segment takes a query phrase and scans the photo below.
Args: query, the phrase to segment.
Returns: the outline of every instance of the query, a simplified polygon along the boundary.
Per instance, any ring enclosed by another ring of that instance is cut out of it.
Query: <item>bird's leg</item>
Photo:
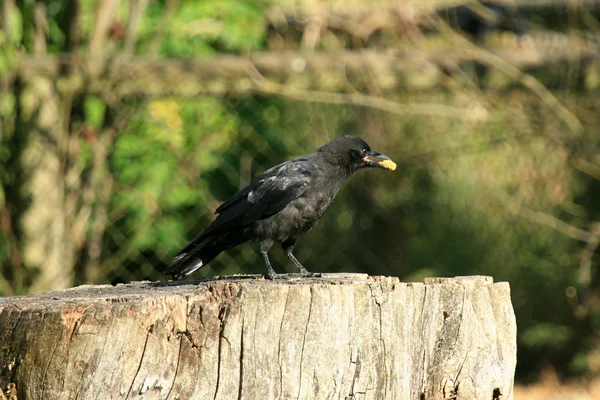
[[[312,273],[307,270],[297,259],[290,250],[286,253],[288,256],[295,264],[299,269],[302,274],[311,275]]]
[[[261,241],[259,244],[260,251],[264,259],[268,272],[268,276],[271,280],[275,279],[277,275],[272,267],[267,253],[270,248],[272,245],[272,241]]]
[[[277,275],[271,265],[270,262],[268,255],[266,251],[261,251],[261,255],[262,254],[268,270],[268,276],[271,280],[275,279]]]
[[[312,275],[300,262],[293,254],[294,244],[296,242],[288,242],[290,241],[282,243],[282,246],[286,254],[294,263],[299,269],[302,274],[307,275]]]

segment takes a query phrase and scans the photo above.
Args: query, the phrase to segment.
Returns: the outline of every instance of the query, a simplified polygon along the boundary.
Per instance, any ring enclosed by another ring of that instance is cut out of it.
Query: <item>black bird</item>
[[[387,156],[372,150],[368,144],[356,136],[343,136],[323,145],[316,152],[287,161],[269,169],[254,179],[250,184],[239,191],[217,209],[217,218],[191,242],[177,254],[165,272],[177,279],[184,278],[212,260],[221,252],[251,240],[257,241],[268,270],[269,278],[273,279],[276,275],[270,263],[267,253],[275,242],[279,242],[285,252],[303,274],[310,274],[292,253],[296,240],[315,226],[338,192],[342,183],[355,172],[361,168],[372,167],[394,170],[397,166]]]

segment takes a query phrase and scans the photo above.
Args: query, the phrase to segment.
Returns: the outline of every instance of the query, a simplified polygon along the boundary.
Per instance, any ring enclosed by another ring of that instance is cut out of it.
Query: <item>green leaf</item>
[[[105,103],[99,98],[95,96],[87,96],[84,102],[85,118],[87,124],[94,127],[98,130],[101,128],[104,122],[104,118],[106,109]]]
[[[555,349],[561,347],[570,340],[572,333],[571,328],[567,326],[550,323],[543,323],[539,322],[524,330],[521,336],[521,339],[526,346],[533,347],[547,347]]]

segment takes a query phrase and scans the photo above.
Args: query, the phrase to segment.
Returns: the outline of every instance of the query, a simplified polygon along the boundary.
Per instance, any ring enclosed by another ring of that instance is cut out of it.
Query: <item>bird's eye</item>
[[[365,157],[364,156],[366,155],[367,151],[367,150],[363,148],[363,149],[360,150],[360,152],[361,156]]]

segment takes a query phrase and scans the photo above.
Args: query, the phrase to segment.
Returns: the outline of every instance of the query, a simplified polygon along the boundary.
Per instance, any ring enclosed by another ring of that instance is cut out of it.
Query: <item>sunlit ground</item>
[[[546,372],[542,378],[537,382],[528,386],[520,385],[516,385],[514,389],[514,400],[592,400],[600,399],[600,377],[591,381],[581,381],[561,382],[555,374],[551,372]]]

